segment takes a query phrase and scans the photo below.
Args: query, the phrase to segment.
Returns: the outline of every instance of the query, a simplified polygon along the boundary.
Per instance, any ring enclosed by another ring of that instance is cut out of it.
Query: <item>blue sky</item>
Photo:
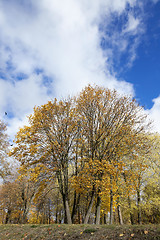
[[[133,83],[135,90],[135,94],[138,100],[146,109],[152,107],[153,105],[152,99],[159,97],[160,91],[160,36],[160,2],[158,2],[155,5],[148,2],[145,7],[145,31],[140,42],[136,52],[136,59],[132,67],[126,72],[122,72],[121,76],[128,81]]]
[[[154,0],[64,0],[0,0],[0,113],[1,117],[8,125],[8,133],[12,139],[19,128],[27,123],[27,116],[32,113],[34,106],[43,104],[55,97],[60,98],[75,94],[88,84],[95,84],[113,89],[114,88],[122,94],[128,94],[136,98],[139,103],[144,106],[146,112],[154,122],[154,126],[155,130],[160,132],[159,120],[160,118],[160,80],[159,82],[160,71],[160,0]]]

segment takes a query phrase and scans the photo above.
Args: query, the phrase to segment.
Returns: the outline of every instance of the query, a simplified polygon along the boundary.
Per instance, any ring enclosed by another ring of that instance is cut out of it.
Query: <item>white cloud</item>
[[[27,119],[26,116],[30,114],[31,114],[32,110],[35,105],[40,105],[49,100],[50,98],[49,94],[47,94],[48,90],[48,86],[47,88],[43,83],[42,75],[37,76],[33,74],[28,78],[21,80],[22,81],[8,82],[6,81],[1,79],[0,82],[0,113],[2,117],[3,115],[4,120],[8,122],[8,132],[9,136],[13,139],[15,134],[20,126],[27,123]],[[7,116],[3,113],[7,112]]]
[[[128,19],[127,25],[125,29],[124,28],[124,33],[128,33],[131,32],[135,34],[137,33],[138,27],[140,23],[140,20],[134,17],[133,15],[129,14]]]
[[[25,125],[28,125],[28,120],[27,116],[23,116],[20,118],[16,117],[8,120],[7,133],[10,137],[11,139],[12,140],[13,140],[16,132],[18,132],[19,129]]]
[[[110,1],[104,0],[41,0],[37,1],[31,0],[26,1],[12,0],[0,0],[0,31],[1,35],[0,44],[0,69],[1,75],[5,76],[0,81],[0,110],[1,114],[8,109],[13,113],[13,122],[9,120],[10,133],[14,131],[21,122],[24,122],[25,115],[31,112],[35,104],[39,105],[46,102],[50,98],[56,96],[65,96],[69,94],[74,94],[89,83],[93,83],[116,89],[121,92],[134,95],[134,89],[132,84],[116,79],[114,72],[109,71],[113,68],[111,60],[114,56],[112,48],[116,48],[117,55],[127,50],[128,46],[128,39],[123,38],[126,33],[133,35],[140,33],[138,31],[140,22],[138,17],[135,18],[133,13],[128,13],[128,23],[125,23],[125,33],[123,32],[112,31],[111,38],[107,34],[107,27],[112,20],[112,14],[116,14],[119,16],[125,12],[127,3],[131,8],[138,5],[138,0],[114,0]],[[109,46],[103,51],[100,45],[102,35],[107,35],[104,37],[113,43],[111,48]],[[44,75],[51,78],[49,87],[47,88],[43,80]],[[25,78],[18,81],[15,79],[21,73],[27,74]],[[99,25],[105,22],[106,25],[103,33],[99,30]],[[35,69],[43,69],[42,73],[37,75]],[[135,47],[130,54],[135,57]]]
[[[153,98],[153,103],[154,103],[152,108],[149,110],[147,110],[147,112],[149,115],[149,116],[153,122],[153,131],[160,133],[160,96],[158,97],[154,99]]]

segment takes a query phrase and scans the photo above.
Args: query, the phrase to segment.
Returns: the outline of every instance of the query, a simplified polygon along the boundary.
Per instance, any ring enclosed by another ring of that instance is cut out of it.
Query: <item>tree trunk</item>
[[[82,216],[78,205],[78,224],[82,224]]]
[[[120,225],[123,225],[123,220],[121,210],[120,201],[120,197],[118,197],[117,200],[117,206],[118,220]]]
[[[71,216],[69,206],[69,205],[67,198],[65,202],[66,210],[67,222],[68,224],[72,224]]]
[[[130,221],[133,226],[134,223],[134,218],[132,213],[131,204],[130,196],[128,196],[128,204],[130,212]]]
[[[75,190],[74,195],[74,201],[73,205],[71,218],[73,223],[74,223],[74,219],[77,212],[78,206],[79,206],[80,198],[80,193],[78,194],[78,198]]]
[[[71,216],[69,206],[68,200],[65,194],[63,194],[63,204],[65,213],[64,222],[64,223],[71,224],[72,224]]]
[[[122,217],[121,208],[119,204],[118,204],[117,208],[118,216],[119,224],[122,225],[123,225],[123,221]]]
[[[75,190],[74,195],[74,200],[73,205],[71,218],[74,224],[74,217],[76,213],[76,209],[77,195]]]
[[[52,200],[48,199],[48,224],[51,224],[51,201]]]
[[[131,200],[129,194],[128,197],[128,204],[130,212],[130,221],[133,226],[134,223],[134,217],[132,213],[131,204]],[[123,175],[126,185],[127,183],[126,176],[124,172]]]
[[[110,182],[111,186],[110,193],[110,219],[109,223],[112,224],[113,224],[113,196],[112,183],[112,176],[110,176]]]
[[[107,222],[107,216],[105,212],[104,217],[104,224],[107,224],[108,220]]]
[[[138,179],[138,183],[137,194],[137,200],[138,214],[138,224],[141,224],[142,223],[141,214],[141,205],[140,207],[141,201],[140,190],[141,182],[141,178],[139,175]]]
[[[97,198],[96,211],[96,225],[99,225],[100,223],[100,212],[101,202],[101,198],[99,195]]]
[[[74,192],[74,200],[73,205],[71,218],[73,223],[74,223],[74,218],[77,212],[78,207],[80,199],[80,192],[78,195],[78,200],[77,198],[77,194],[75,190]],[[78,142],[76,139],[76,149],[75,164],[75,176],[77,176],[78,172]]]
[[[11,213],[11,209],[9,207],[6,215],[5,224],[7,224],[9,222]]]
[[[58,211],[56,207],[56,217],[55,222],[57,225],[58,221]]]
[[[143,223],[141,221],[141,215],[140,202],[141,202],[140,195],[140,189],[138,189],[137,192],[137,200],[138,214],[138,224],[139,224]]]
[[[91,199],[89,205],[86,216],[85,217],[84,224],[87,224],[91,213],[92,208],[94,201],[94,197],[95,193],[93,189]]]
[[[61,171],[57,171],[57,177],[59,185],[60,192],[62,196],[63,201],[63,205],[65,213],[64,219],[64,223],[71,224],[72,224],[71,215],[69,207],[68,196],[68,167],[63,167],[63,176]]]

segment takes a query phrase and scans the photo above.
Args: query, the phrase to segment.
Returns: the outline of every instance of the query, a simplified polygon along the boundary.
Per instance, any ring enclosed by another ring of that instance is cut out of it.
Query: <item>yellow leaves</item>
[[[118,235],[121,237],[125,236],[124,235],[123,233]]]
[[[48,182],[52,181],[54,175],[59,181],[61,190],[65,189],[69,190],[69,185],[79,193],[90,193],[94,186],[96,193],[100,190],[100,195],[102,199],[103,210],[108,209],[110,189],[114,196],[114,204],[120,195],[119,192],[124,196],[133,191],[137,184],[136,180],[139,176],[139,173],[143,173],[146,168],[144,157],[146,142],[144,143],[145,135],[143,130],[141,135],[140,127],[143,125],[142,116],[140,110],[135,101],[126,96],[121,96],[115,91],[111,91],[102,87],[88,85],[77,97],[58,101],[55,99],[43,105],[34,108],[34,113],[29,116],[30,125],[20,129],[16,138],[16,146],[12,151],[12,155],[25,166],[28,171],[30,181],[36,182],[41,181],[39,192],[43,191],[46,183],[43,179],[49,179]],[[122,178],[125,173],[126,181]],[[25,170],[22,175],[26,175]]]
[[[29,219],[28,223],[31,224],[40,224],[41,222],[41,218],[42,218],[41,214],[37,215],[37,212],[31,211],[30,211],[29,215]]]
[[[31,181],[38,181],[38,177],[40,174],[44,174],[45,173],[47,169],[46,166],[43,165],[43,164],[39,164],[33,168],[31,168],[31,170],[30,177]]]

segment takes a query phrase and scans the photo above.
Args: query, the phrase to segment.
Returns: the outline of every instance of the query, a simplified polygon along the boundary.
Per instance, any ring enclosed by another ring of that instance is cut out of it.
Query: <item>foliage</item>
[[[136,101],[127,96],[121,96],[115,91],[103,88],[97,86],[93,87],[89,85],[75,97],[58,101],[55,99],[43,105],[34,108],[34,112],[29,118],[29,126],[25,126],[19,130],[16,136],[16,145],[9,154],[21,163],[19,180],[22,184],[25,180],[33,186],[33,195],[29,196],[30,222],[43,223],[47,223],[51,221],[69,223],[85,223],[90,222],[98,224],[108,221],[105,217],[109,214],[110,218],[108,222],[112,223],[121,216],[121,224],[123,215],[131,220],[125,220],[132,223],[134,221],[140,223],[142,220],[142,193],[144,193],[144,199],[147,203],[147,178],[151,164],[154,165],[151,172],[154,174],[156,170],[157,158],[152,156],[159,156],[158,140],[150,134],[149,129],[150,122],[147,121],[147,118],[142,107],[138,105]],[[136,219],[133,219],[133,215],[136,211]],[[29,210],[27,212],[29,216]]]

